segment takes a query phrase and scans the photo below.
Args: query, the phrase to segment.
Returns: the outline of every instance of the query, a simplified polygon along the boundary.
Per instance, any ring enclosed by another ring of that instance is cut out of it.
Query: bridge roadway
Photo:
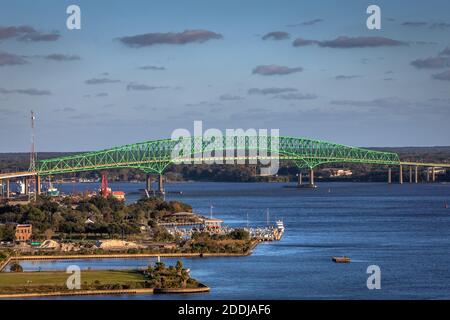
[[[441,168],[450,168],[450,163],[434,163],[416,162],[410,162],[402,161],[401,160],[400,165],[407,166],[416,166],[420,167]]]

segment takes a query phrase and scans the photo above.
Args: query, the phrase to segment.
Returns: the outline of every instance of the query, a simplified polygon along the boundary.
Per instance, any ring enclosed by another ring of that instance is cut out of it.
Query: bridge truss
[[[307,168],[312,169],[322,164],[331,163],[357,163],[383,165],[400,165],[400,159],[396,153],[375,151],[361,148],[353,147],[322,141],[303,138],[287,137],[241,136],[226,136],[219,138],[192,137],[188,138],[155,140],[121,146],[99,151],[82,153],[74,155],[37,161],[36,171],[39,176],[87,171],[125,168],[136,168],[148,173],[162,173],[171,164],[194,163],[215,163],[219,162],[228,163],[234,162],[241,163],[253,163],[273,160],[292,161],[300,168]]]

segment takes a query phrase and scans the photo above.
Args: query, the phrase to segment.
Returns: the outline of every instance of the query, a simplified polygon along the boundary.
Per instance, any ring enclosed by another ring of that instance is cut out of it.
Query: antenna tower
[[[35,147],[35,115],[33,111],[31,109],[31,143],[30,158],[30,162],[29,171],[32,172],[36,172],[36,159],[37,159]],[[30,189],[29,195],[33,194],[34,200],[36,200],[37,187],[36,186],[36,179],[35,174],[31,176],[30,186],[31,190]]]

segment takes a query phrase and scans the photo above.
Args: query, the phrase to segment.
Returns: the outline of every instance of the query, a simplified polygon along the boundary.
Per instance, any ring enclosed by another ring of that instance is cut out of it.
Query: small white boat
[[[284,229],[284,224],[282,220],[277,220],[276,223],[277,228],[279,232],[284,232],[285,228]]]
[[[22,195],[26,193],[25,187],[25,183],[21,182],[23,181],[18,181],[17,184],[17,194],[21,194]]]
[[[274,233],[276,241],[277,240],[281,240],[282,237],[284,233],[285,229],[284,224],[282,220],[277,220],[276,223],[276,229]]]

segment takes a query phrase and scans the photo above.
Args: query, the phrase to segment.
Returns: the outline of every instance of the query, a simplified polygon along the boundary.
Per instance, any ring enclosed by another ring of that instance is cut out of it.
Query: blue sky
[[[91,150],[140,141],[169,137],[175,128],[192,129],[194,120],[203,120],[205,128],[279,128],[282,135],[311,137],[350,145],[373,146],[449,145],[450,127],[450,51],[444,51],[450,44],[450,2],[446,1],[241,1],[50,1],[2,1],[0,13],[0,136],[0,152],[28,151],[29,147],[28,113],[32,108],[37,115],[37,150],[42,151],[70,151]],[[82,15],[82,30],[66,30],[66,7],[71,4],[80,5]],[[382,30],[368,30],[366,26],[366,7],[371,4],[380,5],[382,15]],[[293,46],[295,39],[307,40],[309,45]]]

